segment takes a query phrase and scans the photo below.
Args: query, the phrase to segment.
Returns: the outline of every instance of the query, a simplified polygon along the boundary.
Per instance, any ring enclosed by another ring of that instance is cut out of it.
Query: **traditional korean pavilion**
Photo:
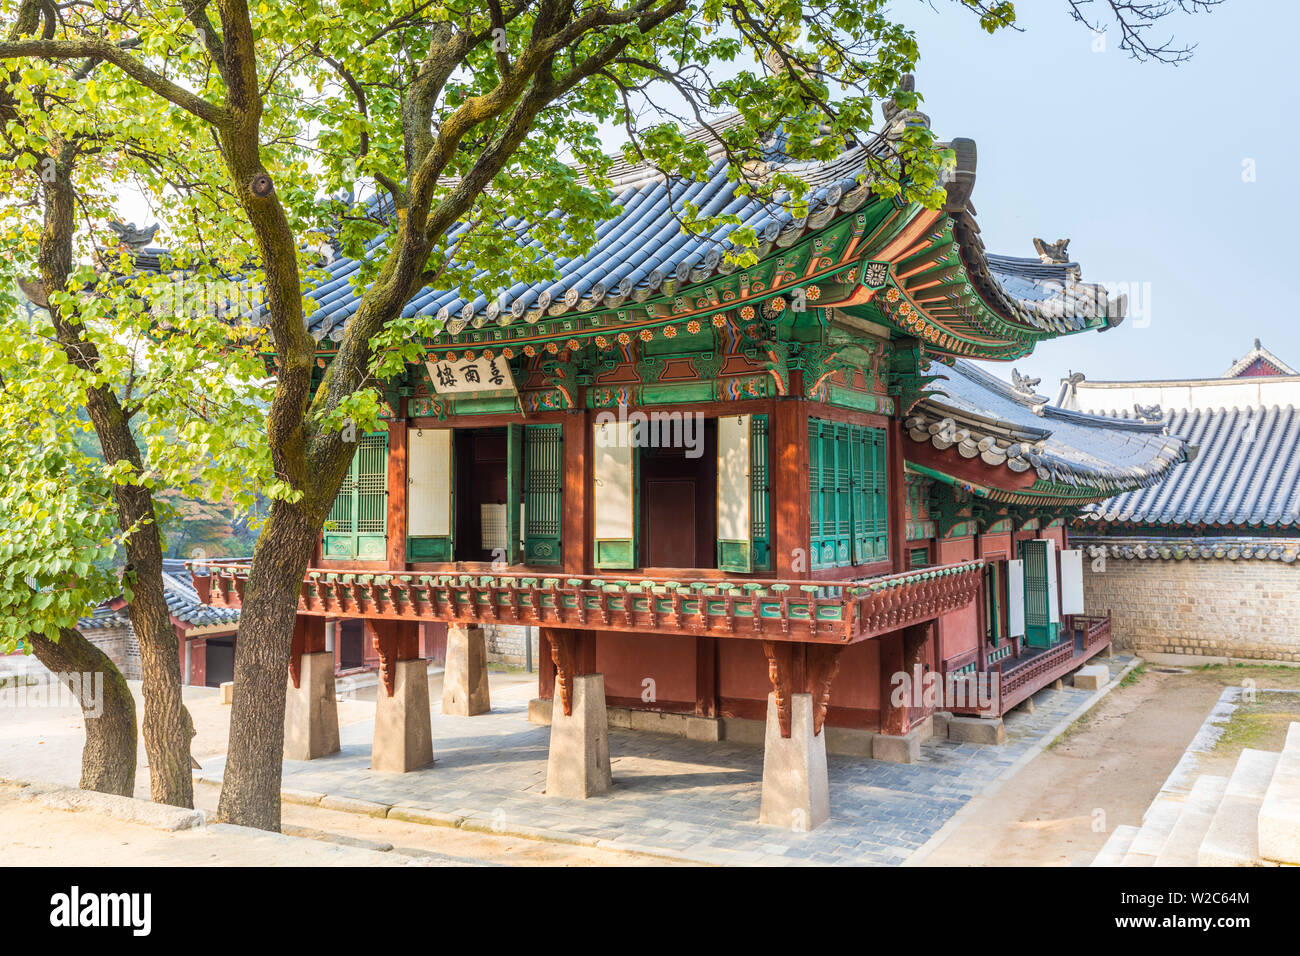
[[[999,740],[1000,714],[1108,646],[1109,620],[1083,616],[1079,551],[1070,549],[1065,523],[1084,505],[1156,483],[1186,452],[1160,425],[1057,410],[1018,376],[1010,386],[971,360],[1015,361],[1047,338],[1104,331],[1122,320],[1123,304],[1085,281],[1057,243],[1026,259],[986,253],[970,201],[977,157],[970,139],[946,144],[954,172],[939,210],[877,197],[863,179],[869,147],[850,149],[832,162],[793,164],[774,147],[771,163],[798,173],[811,185],[811,209],[800,218],[736,194],[721,149],[705,182],[667,182],[648,166],[616,168],[617,214],[602,226],[589,254],[557,263],[558,279],[474,294],[428,288],[407,310],[444,319],[445,331],[424,342],[428,360],[387,385],[387,430],[363,437],[301,593],[289,687],[285,753],[316,758],[338,748],[328,642],[338,622],[361,620],[383,661],[372,768],[411,771],[433,760],[425,664],[417,652],[421,624],[449,624],[444,713],[472,714],[488,708],[482,628],[490,624],[539,626],[544,662],[530,718],[552,726],[547,794],[588,797],[611,786],[608,725],[646,726],[708,740],[749,738],[766,746],[761,821],[781,826],[816,826],[828,815],[826,745],[886,760],[916,760],[922,738],[935,733]],[[341,257],[311,294],[318,304],[309,321],[325,368],[357,304],[356,263]],[[724,259],[728,234],[685,235],[673,213],[690,200],[707,212],[734,212],[763,239],[755,265],[736,269]],[[196,571],[195,584],[215,606],[238,606],[247,568],[217,563]],[[516,224],[521,255],[530,255],[528,224]]]

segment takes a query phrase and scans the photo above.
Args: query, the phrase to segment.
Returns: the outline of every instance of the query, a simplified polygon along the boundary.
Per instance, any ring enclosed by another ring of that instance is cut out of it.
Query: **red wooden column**
[[[896,416],[890,422],[887,437],[887,455],[888,473],[887,477],[888,513],[888,543],[894,572],[906,571],[906,530],[907,516],[905,478],[904,435],[901,418]]]
[[[388,441],[387,552],[386,557],[389,570],[401,571],[406,569],[408,479],[407,468],[407,422],[402,418],[388,422]],[[399,404],[399,411],[404,414],[405,408],[405,398]]]
[[[696,639],[696,698],[695,715],[712,718],[718,717],[718,638],[699,635]]]
[[[808,415],[806,402],[798,398],[777,399],[773,404],[769,450],[771,496],[773,515],[772,543],[774,577],[781,579],[809,578],[811,571],[809,511],[807,424]]]
[[[591,468],[591,427],[585,410],[580,409],[565,414],[562,430],[562,444],[564,463],[562,490],[563,523],[562,534],[563,570],[565,574],[578,575],[588,573],[591,559],[592,537],[590,523],[592,505]]]
[[[906,673],[902,631],[893,631],[878,638],[879,652],[881,733],[900,736],[908,732],[910,724],[907,700],[900,707],[895,701],[898,686],[894,679],[895,675]],[[910,683],[905,685],[910,689]]]

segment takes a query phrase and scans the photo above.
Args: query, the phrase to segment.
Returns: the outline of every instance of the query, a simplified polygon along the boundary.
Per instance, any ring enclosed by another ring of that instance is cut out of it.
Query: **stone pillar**
[[[829,792],[824,732],[814,733],[814,699],[811,693],[793,693],[790,700],[790,736],[783,736],[776,693],[770,693],[768,698],[761,803],[759,823],[800,831],[812,830],[829,819]]]
[[[287,684],[283,757],[289,760],[309,760],[338,753],[340,745],[337,706],[334,681],[334,656],[331,651],[301,654],[297,687],[291,674]]]
[[[470,716],[487,712],[491,710],[487,668],[485,631],[480,627],[453,626],[448,627],[442,702],[442,714],[456,716]]]
[[[571,712],[566,714],[562,701],[557,697],[552,712],[546,791],[547,795],[584,799],[607,790],[612,786],[607,719],[603,675],[599,674],[570,675]]]
[[[422,659],[394,661],[393,666],[393,688],[390,694],[383,680],[379,682],[371,762],[371,770],[394,772],[407,772],[425,767],[433,763],[433,752],[427,670],[427,663]]]

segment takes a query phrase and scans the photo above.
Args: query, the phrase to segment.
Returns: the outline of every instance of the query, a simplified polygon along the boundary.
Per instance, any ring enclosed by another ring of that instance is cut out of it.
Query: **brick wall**
[[[127,680],[140,680],[142,675],[138,642],[130,623],[119,627],[92,629],[86,629],[81,632],[85,638],[105,653]]]
[[[1271,560],[1164,560],[1107,558],[1102,571],[1084,553],[1084,600],[1089,614],[1112,612],[1112,637],[1117,649],[1145,652],[1300,662],[1300,565]]]

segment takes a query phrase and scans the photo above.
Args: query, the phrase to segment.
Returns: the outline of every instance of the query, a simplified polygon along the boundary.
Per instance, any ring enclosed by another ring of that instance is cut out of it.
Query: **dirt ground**
[[[1195,735],[1224,688],[1253,680],[1257,688],[1300,688],[1300,668],[1217,666],[1190,670],[1147,664],[1084,716],[1057,743],[1036,757],[990,799],[982,802],[924,862],[937,866],[1003,865],[1016,866],[1062,866],[1091,860],[1116,825],[1136,825]],[[1213,767],[1202,762],[1202,771],[1221,773],[1232,765],[1242,746],[1279,750],[1286,725],[1283,712],[1300,710],[1300,701],[1291,701],[1238,734],[1228,734],[1213,756],[1222,763]],[[1267,695],[1260,694],[1261,703],[1269,707]]]

